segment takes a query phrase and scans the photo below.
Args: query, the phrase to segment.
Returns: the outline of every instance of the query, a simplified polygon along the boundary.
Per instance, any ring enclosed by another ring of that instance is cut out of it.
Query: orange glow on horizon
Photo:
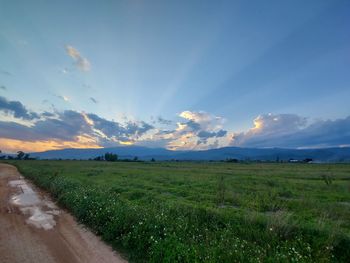
[[[122,145],[133,145],[134,143],[130,141],[120,141],[119,143]]]
[[[12,139],[8,139],[0,138],[0,149],[3,152],[14,153],[18,151],[31,152],[39,152],[49,150],[54,150],[68,148],[103,148],[90,138],[79,136],[76,141],[61,141],[57,140],[39,141],[25,141]]]

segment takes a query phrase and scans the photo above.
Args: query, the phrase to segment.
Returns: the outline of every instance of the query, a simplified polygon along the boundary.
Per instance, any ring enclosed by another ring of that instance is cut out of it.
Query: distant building
[[[299,160],[295,159],[289,159],[288,163],[289,162],[292,163],[296,163],[301,162]]]

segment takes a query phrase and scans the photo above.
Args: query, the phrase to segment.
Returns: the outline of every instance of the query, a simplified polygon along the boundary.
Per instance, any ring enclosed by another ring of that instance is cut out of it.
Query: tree
[[[106,152],[108,153],[105,153],[104,159],[107,161],[109,161],[114,162],[118,160],[118,155],[116,154],[110,153]]]
[[[17,158],[18,160],[22,160],[25,155],[26,154],[22,151],[18,151],[17,154]]]
[[[102,161],[103,160],[103,156],[98,156],[96,157],[92,160],[98,161]]]
[[[135,161],[138,161],[138,157],[136,155],[133,160],[133,161],[137,162]]]
[[[155,159],[153,158],[152,157],[151,162],[155,162]]]

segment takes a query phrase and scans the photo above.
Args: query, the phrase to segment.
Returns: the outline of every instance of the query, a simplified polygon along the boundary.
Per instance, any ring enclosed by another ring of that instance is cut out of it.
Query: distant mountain
[[[277,159],[282,160],[287,160],[291,159],[302,160],[307,158],[311,158],[315,161],[326,162],[350,162],[350,147],[342,147],[314,149],[296,149],[274,148],[250,148],[228,147],[199,151],[173,151],[161,148],[150,148],[138,146],[122,146],[122,147],[90,149],[72,149],[54,150],[42,152],[30,153],[31,157],[36,157],[42,159],[88,159],[103,155],[107,152],[118,154],[119,158],[123,159],[127,158],[131,159],[137,156],[141,160],[149,160],[153,158],[157,160],[169,160],[173,159],[180,160],[224,160],[228,158],[243,160],[258,160],[273,161]]]

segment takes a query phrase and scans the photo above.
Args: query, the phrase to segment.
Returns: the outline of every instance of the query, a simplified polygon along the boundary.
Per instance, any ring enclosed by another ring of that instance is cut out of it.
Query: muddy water
[[[28,217],[26,220],[27,223],[39,228],[47,230],[52,229],[56,224],[55,216],[58,216],[60,212],[56,206],[56,205],[49,201],[42,198],[33,190],[31,185],[22,177],[18,180],[11,180],[8,184],[12,187],[17,188],[18,193],[11,196],[10,201],[13,205],[18,206],[21,212]]]
[[[119,255],[92,233],[78,224],[70,214],[56,206],[47,194],[42,192],[19,174],[16,168],[10,165],[0,163],[0,263],[98,263],[114,263],[128,262]]]

